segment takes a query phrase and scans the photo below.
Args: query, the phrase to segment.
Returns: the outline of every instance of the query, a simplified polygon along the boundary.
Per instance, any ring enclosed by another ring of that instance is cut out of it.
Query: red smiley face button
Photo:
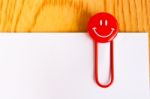
[[[111,14],[105,13],[99,13],[97,14],[92,17],[91,18],[88,23],[88,32],[90,36],[94,39],[94,41],[102,43],[104,43],[112,41],[116,36],[118,32],[118,23],[116,19]]]

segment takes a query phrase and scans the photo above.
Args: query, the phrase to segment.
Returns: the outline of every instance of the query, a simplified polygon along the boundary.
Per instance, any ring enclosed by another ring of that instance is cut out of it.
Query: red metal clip
[[[89,20],[88,27],[88,32],[89,34],[93,39],[95,43],[94,44],[95,63],[95,71],[94,69],[95,80],[98,86],[103,87],[101,88],[106,88],[110,86],[113,83],[114,79],[114,63],[113,46],[113,40],[116,36],[118,32],[118,24],[116,19],[111,15],[107,13],[99,13],[95,15]],[[98,73],[98,45],[99,41],[101,43],[105,43],[110,42],[110,74],[109,72],[110,76],[110,81],[106,84],[101,84],[98,78],[99,78]]]
[[[99,78],[98,73],[98,42],[95,42],[94,46],[95,52],[94,50],[95,54],[94,57],[95,55],[95,69],[94,71],[95,75],[94,73],[95,77],[95,80],[97,84],[98,85],[103,88],[107,88],[108,87],[113,83],[114,79],[114,61],[113,56],[114,58],[113,53],[113,41],[111,41],[110,44],[110,81],[106,84],[105,85],[101,84],[98,78]]]

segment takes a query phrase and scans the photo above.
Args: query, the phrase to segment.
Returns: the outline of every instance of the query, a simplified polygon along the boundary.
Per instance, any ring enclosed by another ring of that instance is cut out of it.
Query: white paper
[[[95,82],[93,76],[94,61],[93,48],[93,42],[87,33],[34,33],[0,33],[0,99],[150,99],[149,81],[148,42],[148,33],[119,33],[114,42],[114,62],[115,76],[113,85],[106,89],[100,88]],[[102,62],[105,63],[105,61]]]

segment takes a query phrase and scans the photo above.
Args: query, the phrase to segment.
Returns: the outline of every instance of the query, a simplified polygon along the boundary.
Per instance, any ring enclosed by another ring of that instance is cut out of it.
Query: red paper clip
[[[98,86],[103,87],[101,88],[106,88],[110,86],[113,83],[114,79],[114,57],[113,52],[114,54],[113,49],[113,40],[116,36],[118,32],[118,25],[117,21],[111,14],[105,13],[99,13],[95,15],[89,20],[88,27],[88,32],[90,36],[91,36],[95,43],[94,42],[94,47],[95,51],[94,49],[95,59],[95,71],[94,69],[95,80]],[[110,42],[110,74],[109,72],[110,76],[110,81],[106,84],[101,84],[98,78],[99,78],[98,73],[98,66],[99,68],[98,63],[98,43],[108,43],[106,42]]]

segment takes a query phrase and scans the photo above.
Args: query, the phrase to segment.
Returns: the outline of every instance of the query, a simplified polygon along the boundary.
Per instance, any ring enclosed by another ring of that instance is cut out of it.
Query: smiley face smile
[[[105,38],[106,38],[113,34],[113,33],[115,29],[113,28],[111,28],[111,32],[107,35],[106,36],[102,35],[99,35],[101,34],[96,31],[97,29],[98,28],[94,27],[92,28],[95,34],[100,37]]]

